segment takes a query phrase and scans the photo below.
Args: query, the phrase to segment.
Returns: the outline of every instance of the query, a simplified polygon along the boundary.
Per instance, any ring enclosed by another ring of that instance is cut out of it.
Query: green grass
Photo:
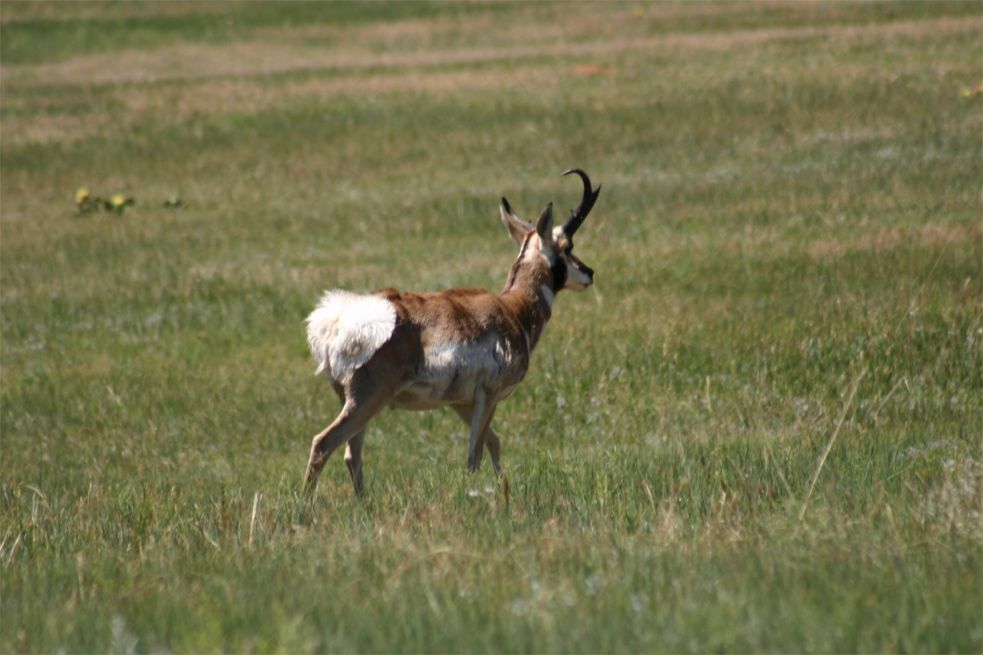
[[[983,269],[981,97],[964,94],[983,81],[980,7],[973,3],[431,5],[427,4],[44,4],[3,2],[0,231],[0,652],[131,651],[978,652],[983,648]],[[576,164],[605,188],[578,240],[578,254],[598,272],[594,291],[561,295],[528,377],[495,416],[512,494],[507,508],[489,468],[466,474],[466,429],[451,413],[383,413],[368,428],[365,499],[355,501],[341,457],[329,462],[314,500],[298,494],[311,437],[332,419],[338,406],[325,381],[313,378],[301,323],[323,289],[500,287],[515,252],[496,214],[503,193],[525,214],[574,204],[580,189],[559,172]],[[83,184],[99,194],[130,193],[138,202],[123,215],[75,215],[71,194]],[[143,51],[176,63],[163,76]],[[227,70],[224,48],[234,48],[244,68]],[[160,206],[173,193],[183,200],[179,210]],[[810,481],[835,434],[810,498]]]
[[[191,41],[228,43],[236,40],[256,38],[258,30],[324,24],[334,26],[346,26],[385,21],[432,17],[442,12],[464,15],[490,8],[488,4],[463,4],[442,8],[438,2],[409,0],[396,3],[316,2],[293,1],[260,3],[237,0],[217,0],[207,8],[189,1],[133,3],[117,0],[92,0],[73,6],[54,1],[30,2],[23,0],[4,2],[3,12],[10,26],[0,50],[5,63],[16,64],[64,60],[73,56],[133,48],[146,48]]]

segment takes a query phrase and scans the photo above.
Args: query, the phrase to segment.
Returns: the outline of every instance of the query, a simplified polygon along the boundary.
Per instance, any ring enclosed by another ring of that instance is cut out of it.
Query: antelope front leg
[[[490,426],[490,417],[489,422],[485,429],[483,436],[483,440],[487,447],[491,457],[492,464],[496,474],[501,476],[503,472],[500,460],[500,439]],[[470,426],[474,412],[474,405],[458,406],[453,407],[454,410],[464,423]]]
[[[508,509],[510,500],[510,487],[508,479],[501,466],[500,459],[500,441],[497,435],[490,427],[491,414],[489,414],[482,437],[488,446],[495,472],[503,484],[503,494],[506,511]],[[454,410],[465,423],[473,425],[476,414],[474,405],[467,406],[454,406]],[[480,450],[477,457],[480,464]],[[493,407],[491,413],[495,412]]]
[[[497,403],[488,399],[487,395],[483,390],[479,390],[473,405],[454,408],[461,418],[468,423],[470,428],[468,462],[469,471],[474,472],[479,469],[485,442],[488,437],[488,427],[495,410]],[[492,453],[493,464],[498,471],[499,466],[498,462],[499,446],[497,438],[492,435],[492,440],[489,444],[489,449]]]
[[[494,470],[497,476],[501,476],[503,472],[500,462],[500,441],[497,435],[491,428],[489,424],[485,431],[485,439],[491,459]]]

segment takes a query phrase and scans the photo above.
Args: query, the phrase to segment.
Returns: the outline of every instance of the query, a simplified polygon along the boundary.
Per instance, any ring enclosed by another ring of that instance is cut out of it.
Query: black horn
[[[583,197],[576,209],[572,210],[569,217],[563,227],[563,231],[571,238],[578,229],[591,210],[596,201],[601,189],[600,186],[593,190],[588,176],[582,169],[576,168],[571,168],[562,173],[564,176],[574,173],[580,177],[583,183],[584,188]]]

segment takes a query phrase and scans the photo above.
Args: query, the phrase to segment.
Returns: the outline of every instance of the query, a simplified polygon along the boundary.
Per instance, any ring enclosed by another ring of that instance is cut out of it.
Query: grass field
[[[980,652],[983,648],[983,153],[983,11],[978,3],[472,4],[4,3],[0,4],[2,399],[0,455],[0,652],[433,651],[671,652],[744,651]],[[512,493],[506,509],[490,467],[466,474],[467,431],[451,413],[385,413],[370,425],[366,445],[366,497],[356,501],[340,456],[328,463],[315,499],[299,495],[310,439],[334,417],[338,404],[325,381],[313,377],[302,322],[323,289],[501,287],[516,250],[496,216],[502,194],[528,217],[552,200],[564,211],[579,198],[579,185],[559,172],[583,166],[605,190],[578,237],[578,254],[598,272],[594,290],[560,296],[528,377],[495,416]],[[73,193],[79,187],[137,199],[125,213],[75,213]]]

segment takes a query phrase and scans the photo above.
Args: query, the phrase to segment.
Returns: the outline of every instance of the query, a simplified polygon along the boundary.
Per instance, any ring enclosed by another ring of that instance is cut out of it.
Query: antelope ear
[[[552,211],[553,205],[551,201],[547,206],[537,220],[536,231],[540,238],[542,251],[549,256],[553,254],[553,239],[552,235],[553,227],[553,215]]]
[[[500,211],[502,221],[508,231],[510,236],[517,246],[521,246],[528,232],[532,231],[533,226],[515,215],[507,199],[503,197],[501,200]]]

